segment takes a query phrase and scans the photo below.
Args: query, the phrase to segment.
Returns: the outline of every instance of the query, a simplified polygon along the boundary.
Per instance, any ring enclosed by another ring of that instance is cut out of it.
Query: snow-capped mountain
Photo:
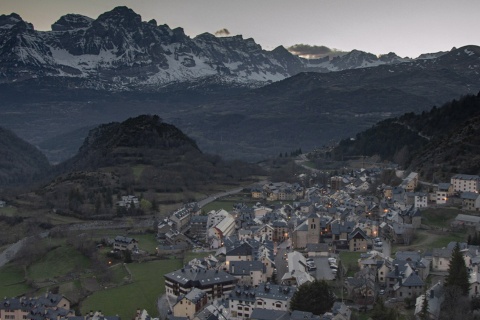
[[[156,89],[172,84],[202,80],[210,77],[220,82],[254,87],[281,80],[304,71],[326,72],[369,67],[385,64],[396,64],[412,60],[407,58],[401,58],[392,53],[378,57],[372,54],[355,50],[341,57],[308,60],[295,56],[282,47],[269,51],[265,50],[251,38],[243,39],[240,35],[228,37],[217,37],[206,32],[193,38],[188,37],[181,28],[171,29],[166,25],[157,25],[155,19],[145,23],[133,10],[126,7],[118,7],[94,19],[76,14],[65,15],[52,25],[52,31],[35,31],[33,26],[14,13],[0,16],[0,83],[6,83],[50,76],[81,79],[83,87],[123,90],[143,88]]]

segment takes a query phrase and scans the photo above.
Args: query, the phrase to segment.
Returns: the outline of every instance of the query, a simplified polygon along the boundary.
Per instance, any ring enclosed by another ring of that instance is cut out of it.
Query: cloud
[[[224,28],[221,29],[215,32],[215,36],[226,36],[230,35],[230,31],[228,29]]]
[[[320,46],[304,44],[295,44],[295,45],[288,47],[288,51],[295,55],[297,55],[306,58],[312,59],[317,58],[321,58],[327,56],[333,57],[343,55],[349,52],[342,51],[334,48],[330,48],[325,46]]]

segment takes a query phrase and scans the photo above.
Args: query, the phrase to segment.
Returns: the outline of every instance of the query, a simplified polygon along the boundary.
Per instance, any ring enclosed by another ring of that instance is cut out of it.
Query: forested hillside
[[[0,127],[0,187],[11,186],[16,186],[33,182],[47,175],[51,168],[47,159],[37,148],[21,139],[12,132],[6,129]]]
[[[348,156],[361,155],[367,156],[378,155],[383,159],[398,163],[401,167],[419,171],[423,178],[435,180],[441,179],[455,173],[480,174],[480,137],[480,92],[477,96],[469,95],[447,103],[440,107],[434,106],[430,111],[419,114],[407,113],[397,118],[388,119],[381,122],[369,129],[357,134],[355,138],[342,140],[332,154],[336,160],[340,160]]]

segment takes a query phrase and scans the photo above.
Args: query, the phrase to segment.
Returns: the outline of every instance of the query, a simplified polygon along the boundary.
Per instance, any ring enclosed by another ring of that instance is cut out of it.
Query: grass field
[[[114,315],[118,314],[122,319],[131,319],[135,314],[137,308],[146,309],[152,317],[158,315],[157,305],[156,307],[157,298],[165,292],[164,280],[163,275],[182,267],[182,262],[176,258],[171,260],[159,260],[146,263],[130,264],[127,265],[133,276],[133,283],[114,288],[104,290],[96,292],[87,298],[81,305],[81,310],[82,314],[86,314],[91,310],[101,310],[104,315]]]
[[[139,249],[148,251],[148,253],[154,253],[156,252],[156,248],[158,245],[158,243],[156,239],[156,235],[147,233],[148,234],[134,235],[129,235],[129,237],[131,237],[139,241]]]
[[[24,278],[24,273],[22,269],[10,264],[0,268],[0,297],[14,297],[22,294],[31,290],[31,288],[25,283]]]
[[[443,228],[449,228],[450,224],[458,214],[463,212],[461,210],[452,208],[430,208],[422,211],[422,224],[424,224],[432,227]]]
[[[5,207],[0,208],[0,215],[9,216],[14,216],[17,212],[17,208],[9,206]]]
[[[67,245],[63,245],[49,252],[38,261],[37,261],[30,266],[27,271],[28,278],[37,281],[41,281],[47,279],[52,279],[74,271],[81,271],[88,267],[90,263],[88,259],[72,247]]]
[[[360,252],[341,251],[339,254],[339,257],[343,267],[347,269],[347,276],[353,276],[353,274],[358,268],[358,260],[360,257]]]

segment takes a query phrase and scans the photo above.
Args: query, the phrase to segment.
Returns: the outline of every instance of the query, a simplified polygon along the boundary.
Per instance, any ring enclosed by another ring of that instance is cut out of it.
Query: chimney
[[[395,276],[398,276],[399,274],[399,269],[398,264],[395,264]]]
[[[430,299],[433,299],[434,297],[434,290],[430,290]]]

